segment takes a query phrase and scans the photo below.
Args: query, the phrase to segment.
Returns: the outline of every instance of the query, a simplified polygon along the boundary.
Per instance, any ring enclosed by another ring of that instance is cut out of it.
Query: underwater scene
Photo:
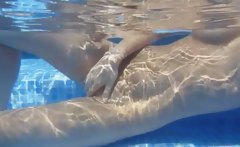
[[[93,147],[97,146],[112,147],[224,147],[240,146],[240,81],[240,20],[240,0],[108,0],[1,0],[0,5],[0,147]]]

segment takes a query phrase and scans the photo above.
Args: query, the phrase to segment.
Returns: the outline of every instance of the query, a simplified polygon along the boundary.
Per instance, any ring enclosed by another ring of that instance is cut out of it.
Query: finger
[[[105,87],[104,91],[102,95],[102,97],[107,98],[109,98],[113,87],[115,82],[115,80],[110,80],[112,81],[108,83]]]
[[[87,76],[85,82],[85,89],[88,91],[92,85],[93,85],[96,78],[97,77],[91,76],[95,74],[92,73],[92,71],[90,71]]]
[[[88,92],[88,96],[93,96],[93,95],[97,90],[103,86],[104,85],[100,83],[102,82],[96,82],[98,83],[94,83],[89,89]]]
[[[93,85],[93,79],[89,78],[89,77],[88,75],[85,81],[85,90],[88,91],[89,91],[90,86]]]

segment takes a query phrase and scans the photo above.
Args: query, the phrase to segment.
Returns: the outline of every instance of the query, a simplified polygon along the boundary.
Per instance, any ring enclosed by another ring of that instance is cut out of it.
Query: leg
[[[80,82],[84,80],[86,75],[90,69],[102,56],[105,50],[97,48],[85,34],[66,31],[62,32],[37,32],[39,33],[33,32],[24,32],[4,31],[0,31],[0,43],[10,48],[19,50],[34,54],[35,55],[42,58],[63,73],[73,80]]]
[[[0,70],[1,68],[0,75],[0,111],[3,110],[5,110],[7,107],[8,101],[9,101],[12,88],[17,78],[18,73],[20,65],[20,55],[19,51],[12,49],[7,48],[7,47],[0,44]]]

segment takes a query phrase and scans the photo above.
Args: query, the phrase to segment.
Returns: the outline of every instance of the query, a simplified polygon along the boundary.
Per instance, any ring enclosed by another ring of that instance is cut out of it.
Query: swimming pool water
[[[41,59],[23,59],[21,62],[20,74],[12,92],[12,96],[9,107],[14,109],[19,108],[30,106],[34,106],[57,102],[75,97],[80,97],[85,96],[83,85],[77,84],[61,73],[53,67]]]
[[[228,147],[226,146],[236,147],[240,146],[240,126],[239,128],[240,120],[240,109],[232,110],[231,111],[204,115],[179,120],[155,131],[122,140],[106,146],[107,147],[121,147],[125,146],[134,147],[204,147],[215,146]],[[34,106],[57,102],[75,97],[85,96],[85,93],[83,89],[83,85],[79,85],[69,79],[43,60],[35,58],[37,59],[23,59],[22,62],[19,78],[12,92],[11,107],[14,108],[20,108],[28,106]],[[32,58],[31,54],[27,57],[25,53],[24,58]]]
[[[225,112],[196,116],[190,118],[179,120],[164,127],[158,130],[126,139],[106,146],[108,147],[120,147],[124,146],[139,147],[189,147],[227,146],[240,146],[240,126],[239,128],[240,120],[240,109],[238,109]],[[76,97],[86,96],[83,85],[77,84],[62,74],[60,72],[43,60],[25,53],[24,52],[19,77],[12,92],[11,108],[20,108],[30,106],[42,105],[49,103],[54,103]],[[180,36],[176,36],[154,43],[163,45],[166,44],[171,43],[187,35],[188,34],[181,34]],[[119,38],[113,38],[113,42],[117,43]]]
[[[180,147],[211,146],[240,146],[240,126],[239,128],[240,120],[240,109],[214,114],[202,115],[180,120],[155,131],[127,139],[108,145],[110,147],[134,146],[135,147],[152,147],[156,146],[165,147],[163,146],[169,147],[173,146]],[[28,55],[28,59],[23,59],[19,77],[13,90],[9,108],[20,108],[30,106],[42,105],[48,103],[53,103],[75,97],[85,96],[85,93],[83,89],[83,85],[79,85],[60,73],[54,68],[42,60],[40,59],[32,59],[32,55]],[[85,4],[88,0],[60,0],[56,1],[54,0],[48,1],[42,0],[38,1],[34,0],[14,0],[16,1],[9,0],[8,7],[4,8],[0,10],[1,20],[1,22],[7,21],[0,26],[3,29],[15,29],[23,31],[45,31],[49,29],[55,30],[61,28],[61,26],[70,27],[61,22],[53,23],[50,18],[58,16],[61,13],[52,11],[45,6],[49,3],[66,2]],[[235,16],[227,15],[228,13],[215,10],[220,21],[224,17],[224,20],[228,20],[227,18],[233,19]],[[119,23],[125,24],[125,18],[117,13]],[[162,17],[157,11],[153,11],[147,15],[153,14],[160,17],[153,17],[154,19]],[[44,20],[50,24],[46,26],[39,20]],[[140,23],[146,17],[138,17]],[[219,0],[218,3],[228,2],[228,0]],[[239,15],[237,12],[231,14]],[[213,19],[215,23],[219,21]],[[78,19],[75,23],[79,24]],[[8,22],[12,22],[9,26]],[[178,25],[175,21],[174,25]],[[170,40],[166,40],[167,44]],[[209,10],[206,7],[205,10]],[[156,45],[160,45],[157,42]],[[212,2],[217,2],[213,0]]]
[[[179,120],[168,125],[155,131],[129,138],[110,145],[108,147],[116,146],[117,147],[125,146],[144,147],[217,147],[240,147],[240,133],[239,135],[240,127],[239,128],[240,120],[240,109],[230,111],[210,114],[201,115]]]

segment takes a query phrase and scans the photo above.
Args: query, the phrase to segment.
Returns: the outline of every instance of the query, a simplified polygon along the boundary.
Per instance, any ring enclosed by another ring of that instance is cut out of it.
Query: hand
[[[102,97],[107,98],[109,98],[111,93],[112,88],[118,75],[118,67],[121,60],[120,55],[121,54],[116,53],[112,53],[108,51],[104,55],[97,63],[96,65],[92,67],[92,68],[87,75],[85,84],[88,95],[89,96],[90,96],[100,88],[103,86],[105,86],[105,88]]]

